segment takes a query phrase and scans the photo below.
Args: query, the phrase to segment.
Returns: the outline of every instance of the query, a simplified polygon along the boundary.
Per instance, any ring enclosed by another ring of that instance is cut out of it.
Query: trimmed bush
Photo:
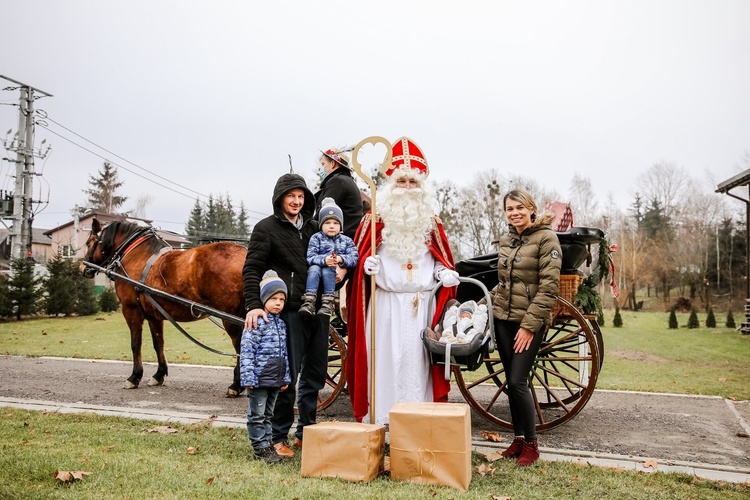
[[[605,318],[603,312],[599,312],[601,313],[597,314],[597,318],[596,320],[599,326],[604,326],[605,324]]]
[[[623,326],[623,321],[620,313],[620,309],[618,305],[615,308],[615,314],[613,320],[613,326],[618,328]]]
[[[678,322],[676,315],[676,309],[674,306],[671,310],[668,322],[668,325],[669,329],[676,329],[679,327]]]
[[[712,308],[710,306],[709,308],[706,320],[704,325],[708,328],[715,328],[716,326],[716,321],[714,313]]]
[[[730,309],[727,313],[726,321],[725,326],[728,328],[736,328],[736,324],[732,313]]]
[[[117,311],[120,305],[119,300],[114,289],[115,288],[104,288],[99,297],[99,305],[102,312],[110,312]]]
[[[690,314],[687,327],[690,329],[700,328],[700,325],[695,308],[692,308]]]

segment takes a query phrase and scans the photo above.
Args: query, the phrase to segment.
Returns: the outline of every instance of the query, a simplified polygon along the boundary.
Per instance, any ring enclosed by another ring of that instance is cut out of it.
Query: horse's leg
[[[129,328],[131,336],[131,348],[133,360],[133,369],[131,374],[126,381],[124,387],[126,389],[133,389],[138,388],[141,379],[143,375],[143,369],[141,349],[142,339],[142,331],[144,319],[139,309],[135,307],[127,307],[123,304],[122,309],[123,315]]]
[[[244,390],[240,383],[240,376],[239,355],[236,359],[233,376],[233,383],[227,388],[226,397],[236,398],[240,396]],[[227,321],[223,321],[224,326],[232,341],[236,353],[239,354],[241,345],[241,342],[243,327]]]
[[[164,336],[163,332],[164,320],[148,320],[149,326],[151,332],[152,340],[158,363],[158,367],[157,371],[148,382],[148,386],[156,386],[163,385],[165,377],[168,376],[168,368],[164,350]]]

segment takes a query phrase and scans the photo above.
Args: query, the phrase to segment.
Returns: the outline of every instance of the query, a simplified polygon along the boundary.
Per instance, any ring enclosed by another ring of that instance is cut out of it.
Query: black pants
[[[296,400],[298,411],[298,422],[295,434],[297,438],[302,439],[304,426],[316,423],[316,415],[319,391],[325,384],[328,365],[328,336],[329,316],[315,316],[311,318],[301,318],[296,309],[286,310],[279,315],[286,322],[287,334],[287,344],[292,384],[284,391],[280,392],[276,401],[272,422],[273,442],[286,442],[291,428],[294,422],[294,405]]]
[[[536,332],[529,348],[521,353],[514,353],[515,336],[520,327],[520,323],[502,320],[494,320],[494,327],[500,355],[506,376],[510,411],[515,436],[523,435],[526,440],[536,439],[535,423],[536,419],[534,402],[529,386],[528,378],[535,358],[538,352],[544,337],[545,327]]]

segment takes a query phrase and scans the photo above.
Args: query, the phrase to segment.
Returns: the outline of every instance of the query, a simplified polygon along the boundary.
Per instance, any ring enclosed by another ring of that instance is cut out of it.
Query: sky
[[[0,73],[54,95],[37,100],[36,147],[45,139],[53,147],[47,158],[35,160],[34,197],[50,202],[36,206],[35,227],[51,228],[71,220],[70,209],[86,203],[83,191],[106,159],[116,164],[127,200],[122,209],[133,209],[138,198],[149,197],[144,214],[159,227],[181,233],[197,198],[224,195],[249,209],[251,224],[271,213],[271,193],[277,177],[289,171],[289,154],[296,172],[313,181],[321,149],[355,144],[367,136],[410,137],[423,148],[430,167],[430,179],[468,185],[477,173],[494,169],[506,176],[523,175],[564,196],[575,173],[588,178],[601,201],[611,197],[623,209],[632,201],[637,177],[658,162],[670,162],[697,178],[720,182],[749,167],[740,160],[750,149],[750,2],[742,0],[556,1],[275,1],[199,1],[0,0]],[[18,127],[18,90],[0,91],[0,139]],[[0,161],[0,189],[13,189],[15,165]],[[361,164],[373,165],[382,151],[362,151]],[[0,147],[2,157],[16,157]],[[0,88],[16,86],[3,80]]]

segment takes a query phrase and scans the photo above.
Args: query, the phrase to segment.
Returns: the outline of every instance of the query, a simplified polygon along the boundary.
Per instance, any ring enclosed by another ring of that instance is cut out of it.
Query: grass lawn
[[[606,311],[603,331],[605,350],[604,363],[597,382],[597,388],[690,394],[716,395],[737,400],[750,400],[750,337],[727,327],[687,329],[688,314],[676,314],[680,328],[672,330],[667,328],[669,313],[662,313],[621,311],[624,326],[616,329],[612,325],[613,311]],[[698,314],[701,325],[705,325],[705,314]]]
[[[405,498],[516,498],[532,499],[567,498],[590,499],[611,498],[634,499],[718,499],[749,498],[750,486],[708,481],[681,474],[639,473],[559,462],[541,462],[530,468],[519,468],[511,461],[498,461],[491,464],[494,470],[485,475],[474,473],[469,491],[465,493],[444,487],[433,487],[392,481],[384,475],[367,484],[349,483],[338,480],[305,478],[300,477],[300,457],[274,466],[250,459],[250,446],[244,429],[215,428],[205,424],[170,424],[177,432],[170,434],[147,431],[165,423],[83,414],[63,414],[26,411],[0,408],[0,499],[64,498],[139,499],[230,498]],[[54,478],[55,471],[84,471],[92,473],[71,484],[64,484]],[[474,467],[488,464],[480,455],[474,455]]]

